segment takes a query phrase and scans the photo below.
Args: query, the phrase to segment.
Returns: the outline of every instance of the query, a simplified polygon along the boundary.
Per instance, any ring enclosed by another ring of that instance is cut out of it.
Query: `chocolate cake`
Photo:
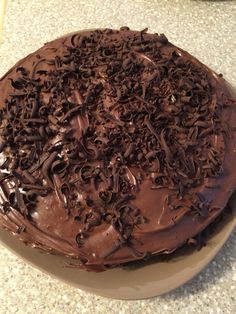
[[[75,258],[80,262],[81,267],[90,270],[101,270],[160,254],[168,254],[180,247],[207,227],[223,210],[236,186],[236,173],[231,169],[236,160],[235,135],[236,118],[235,103],[224,79],[186,52],[170,43],[165,35],[149,34],[146,29],[134,32],[123,26],[119,31],[108,29],[77,32],[47,43],[41,48],[20,61],[0,79],[0,227],[4,228],[29,245],[47,252]]]

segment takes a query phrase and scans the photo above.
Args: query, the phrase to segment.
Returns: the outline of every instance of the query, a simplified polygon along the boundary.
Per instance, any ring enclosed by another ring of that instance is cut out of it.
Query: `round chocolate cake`
[[[224,80],[188,53],[171,44],[163,34],[148,34],[146,29],[142,31],[130,31],[126,26],[117,31],[109,29],[78,32],[47,43],[40,49],[20,61],[0,79],[0,226],[15,234],[19,239],[32,246],[46,251],[78,259],[82,268],[90,270],[101,270],[160,254],[169,254],[205,229],[223,210],[236,186],[236,173],[231,169],[236,160],[235,131],[236,112],[235,104]]]

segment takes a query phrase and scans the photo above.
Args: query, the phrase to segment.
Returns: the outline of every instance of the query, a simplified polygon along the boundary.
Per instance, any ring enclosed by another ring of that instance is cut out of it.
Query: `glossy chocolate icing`
[[[139,218],[138,222],[129,224],[129,232],[125,229],[119,229],[113,220],[107,221],[99,219],[92,227],[88,223],[89,218],[95,219],[97,208],[93,206],[98,204],[97,196],[99,192],[90,184],[78,189],[77,198],[83,207],[83,215],[87,217],[84,221],[78,214],[78,208],[69,209],[64,205],[67,201],[62,193],[54,186],[60,185],[60,180],[55,173],[45,174],[44,179],[48,186],[52,185],[52,189],[47,195],[37,196],[37,202],[35,208],[26,214],[13,206],[5,210],[0,211],[0,226],[9,230],[21,240],[32,246],[46,251],[73,257],[81,261],[81,267],[91,270],[102,270],[109,266],[115,266],[156,254],[171,253],[207,227],[222,211],[236,187],[236,175],[232,169],[236,159],[234,123],[236,117],[235,104],[224,80],[218,75],[189,54],[168,42],[164,35],[153,35],[142,32],[134,32],[122,27],[120,31],[103,30],[78,32],[45,44],[42,48],[20,61],[4,75],[0,82],[0,104],[3,108],[10,95],[19,91],[16,84],[20,72],[19,67],[29,70],[29,77],[37,79],[41,75],[49,75],[45,71],[51,71],[56,67],[55,63],[49,61],[65,56],[68,51],[68,47],[75,47],[79,49],[82,39],[91,37],[97,34],[118,46],[135,39],[140,47],[146,42],[153,39],[161,57],[158,61],[151,58],[151,54],[141,50],[137,51],[131,46],[125,48],[130,53],[136,54],[136,63],[151,67],[154,74],[158,66],[162,66],[162,59],[180,58],[183,63],[191,65],[205,75],[210,89],[210,100],[206,106],[214,106],[213,111],[220,114],[220,131],[210,130],[203,135],[202,142],[206,137],[220,153],[220,172],[213,177],[206,176],[197,183],[188,187],[186,195],[181,195],[179,185],[176,193],[176,186],[154,184],[152,174],[141,166],[119,164],[130,187],[132,196],[127,203],[138,210],[138,214],[130,219]],[[103,92],[96,97],[103,97],[103,106],[111,112],[105,127],[112,128],[113,124],[124,125],[117,111],[109,109],[111,98],[104,92],[110,88],[106,80],[106,72],[100,67],[93,70],[99,72],[99,78],[93,84],[102,85]],[[65,129],[74,131],[72,136],[79,141],[86,133],[90,125],[89,117],[86,112],[73,115]],[[81,106],[85,101],[79,90],[75,88],[70,93],[69,100]],[[163,138],[162,142],[166,160],[171,159],[169,146]],[[44,103],[49,103],[51,94],[50,88],[48,92],[41,92],[40,97]],[[105,166],[99,158],[94,158],[92,165],[100,169]],[[107,191],[108,182],[104,179],[99,186],[100,192]],[[6,204],[6,197],[1,180],[1,204]],[[48,139],[49,146],[58,142],[57,133],[52,137]],[[147,131],[156,134],[150,122],[146,117]],[[127,157],[132,149],[132,142],[122,154]],[[102,123],[95,128],[98,134],[104,126]],[[143,81],[150,80],[149,74],[144,73]],[[57,157],[56,153],[49,156],[53,163]],[[116,160],[109,160],[112,167],[116,164]],[[4,149],[1,154],[2,159],[7,153]],[[219,119],[213,115],[213,124]],[[106,205],[103,205],[102,212],[106,212]],[[189,100],[181,99],[182,105]],[[93,200],[92,205],[88,202],[88,198]],[[137,93],[137,99],[144,99]],[[171,108],[168,102],[166,111]],[[46,170],[47,165],[44,161],[43,166]],[[195,196],[188,199],[187,194]],[[140,128],[138,124],[133,128]],[[139,43],[136,38],[141,38]],[[195,205],[196,195],[198,200]],[[114,192],[114,186],[110,190]],[[174,103],[175,99],[169,100]],[[194,207],[195,211],[190,209]]]

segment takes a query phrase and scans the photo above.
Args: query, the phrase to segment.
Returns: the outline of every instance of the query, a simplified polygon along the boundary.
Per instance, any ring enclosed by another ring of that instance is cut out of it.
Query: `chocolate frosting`
[[[222,211],[236,187],[236,175],[231,167],[236,161],[235,136],[235,102],[223,79],[188,53],[170,43],[164,35],[148,34],[146,29],[140,32],[123,27],[119,31],[107,29],[77,32],[52,41],[19,62],[0,79],[1,134],[0,151],[0,227],[6,228],[27,244],[45,251],[72,257],[79,260],[81,267],[90,270],[100,270],[163,253],[171,253],[207,227]]]

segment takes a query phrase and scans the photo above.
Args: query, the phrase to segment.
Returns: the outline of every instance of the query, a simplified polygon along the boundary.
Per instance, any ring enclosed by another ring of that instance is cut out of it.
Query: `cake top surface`
[[[40,248],[79,258],[85,266],[97,268],[142,258],[148,254],[172,251],[206,227],[222,210],[235,187],[236,176],[229,168],[235,160],[234,136],[233,132],[235,113],[229,91],[221,78],[189,54],[171,44],[164,35],[148,34],[146,29],[140,32],[131,31],[125,27],[118,31],[108,29],[78,32],[53,41],[19,62],[0,80],[1,130],[0,157],[1,161],[0,190],[1,203],[0,224],[18,234],[19,238]]]

